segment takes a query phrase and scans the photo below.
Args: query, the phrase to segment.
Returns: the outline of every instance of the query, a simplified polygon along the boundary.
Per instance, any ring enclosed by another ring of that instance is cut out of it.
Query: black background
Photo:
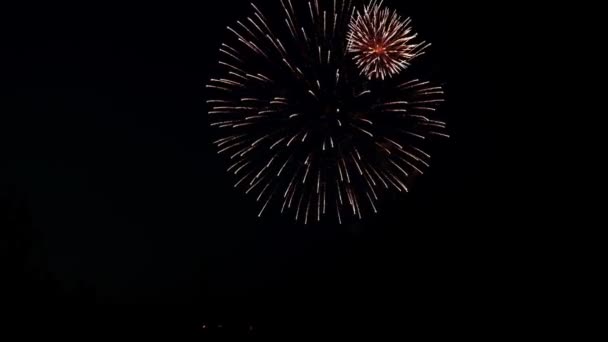
[[[228,0],[184,5],[171,3],[130,5],[51,5],[5,9],[5,65],[0,124],[0,219],[2,308],[10,317],[2,323],[24,334],[51,333],[80,336],[115,336],[118,332],[141,336],[167,336],[181,340],[228,336],[263,339],[267,336],[312,336],[394,333],[429,336],[475,336],[512,331],[532,324],[521,298],[530,291],[525,276],[535,270],[525,262],[527,239],[524,227],[516,223],[522,200],[510,196],[520,185],[511,144],[505,143],[514,114],[505,99],[518,100],[519,90],[506,80],[513,68],[513,56],[508,54],[507,15],[515,5],[447,4],[431,1],[388,1],[413,19],[419,33],[434,44],[429,58],[447,84],[448,101],[444,109],[453,138],[435,151],[433,169],[418,181],[411,194],[384,203],[381,215],[350,226],[320,225],[302,226],[280,217],[257,218],[255,204],[233,188],[212,146],[204,102],[204,85],[213,70],[219,45],[226,35],[224,27],[248,12],[247,1]]]

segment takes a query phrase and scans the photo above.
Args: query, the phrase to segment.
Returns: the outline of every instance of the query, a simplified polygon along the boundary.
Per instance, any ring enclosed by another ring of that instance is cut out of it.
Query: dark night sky
[[[297,335],[319,332],[394,330],[412,334],[424,331],[430,336],[451,332],[457,334],[480,334],[480,326],[500,329],[522,323],[501,311],[519,297],[520,285],[512,276],[521,245],[515,243],[522,228],[509,226],[517,206],[504,194],[516,187],[501,137],[507,133],[503,123],[510,115],[502,101],[504,93],[517,93],[500,80],[508,73],[508,57],[501,55],[505,6],[440,4],[436,1],[387,1],[412,17],[421,36],[433,43],[431,65],[446,82],[449,99],[445,108],[453,138],[436,151],[433,168],[416,185],[411,194],[386,201],[380,215],[353,226],[322,225],[305,227],[279,217],[257,219],[256,205],[233,189],[222,164],[210,144],[211,134],[206,121],[203,86],[214,65],[224,26],[239,18],[248,1],[225,0],[217,2],[198,1],[196,5],[83,5],[9,9],[7,16],[9,70],[3,76],[7,86],[0,95],[3,107],[0,122],[0,240],[2,244],[2,299],[14,320],[7,324],[30,331],[109,333],[119,330],[173,336],[201,336],[201,323],[222,324],[228,333],[241,334],[252,323],[260,336],[279,332]]]

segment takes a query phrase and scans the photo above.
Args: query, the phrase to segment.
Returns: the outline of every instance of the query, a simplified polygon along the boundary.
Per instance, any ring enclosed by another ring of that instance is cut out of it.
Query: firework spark
[[[211,79],[207,87],[212,96],[208,101],[211,125],[223,135],[213,143],[229,162],[228,171],[235,176],[236,187],[253,197],[260,205],[259,217],[274,205],[304,224],[320,220],[325,216],[335,216],[340,223],[353,218],[360,219],[367,212],[378,212],[381,195],[388,191],[407,192],[411,177],[422,173],[430,162],[430,155],[422,149],[434,136],[446,136],[446,123],[432,118],[443,97],[443,89],[426,81],[411,78],[398,80],[396,70],[420,53],[423,45],[410,45],[412,35],[407,22],[403,22],[375,1],[364,8],[364,15],[358,14],[352,0],[321,0],[303,1],[281,0],[276,12],[266,15],[252,3],[252,15],[227,28],[229,39],[220,47],[219,75]],[[374,58],[353,61],[350,55],[370,32],[383,32],[386,56],[377,64]],[[389,80],[370,82],[359,70],[366,63],[370,65],[369,72],[365,73],[371,80],[396,75]]]
[[[358,11],[351,21],[348,36],[349,46],[348,51],[354,55],[354,59],[362,74],[369,79],[385,79],[393,76],[405,70],[413,59],[421,55],[428,46],[425,42],[415,43],[417,35],[412,32],[411,19],[402,20],[396,11],[383,7],[382,1],[373,0],[370,4],[364,7],[363,12]]]

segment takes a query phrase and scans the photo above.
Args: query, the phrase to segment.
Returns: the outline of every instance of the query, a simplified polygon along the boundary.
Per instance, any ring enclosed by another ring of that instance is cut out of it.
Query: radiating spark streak
[[[327,14],[325,10],[323,12],[323,36],[326,37],[327,35]]]
[[[421,158],[403,149],[400,149],[399,151],[416,161],[420,162],[421,160]]]
[[[290,147],[290,146],[300,133],[296,133],[289,141],[286,146],[289,147]]]
[[[300,196],[300,197],[297,210],[295,220],[298,221],[299,219],[299,215],[301,207],[302,202],[303,200],[304,194],[303,192]]]
[[[327,214],[326,213],[326,207],[327,203],[326,198],[327,193],[326,188],[326,184],[324,184],[323,187],[323,215]]]
[[[238,122],[239,121],[231,120],[229,121],[224,121],[212,123],[211,122],[210,126],[218,126],[228,124],[230,125],[236,122]]]
[[[267,110],[263,110],[258,112],[258,114],[260,114],[263,118],[264,116],[262,115],[268,114],[275,113],[279,112],[279,110],[271,109]]]
[[[232,165],[226,170],[229,172],[233,172],[231,171],[242,163],[245,162],[243,165],[245,166],[249,164],[247,163],[252,163],[250,162],[246,162],[246,160],[240,160],[238,161]]]
[[[400,144],[389,138],[385,138],[387,137],[383,138],[390,143],[394,145],[400,149],[403,149],[403,145]]]
[[[371,137],[374,138],[374,135],[370,132],[356,125],[352,124],[351,125],[351,126],[362,132]]]
[[[259,34],[262,34],[263,36],[264,32],[254,20],[249,17],[246,19],[257,28],[256,29],[261,33]],[[257,35],[253,34],[251,35],[255,36]]]
[[[256,75],[261,78],[265,81],[268,82],[272,82],[272,79],[271,79],[263,74],[259,73]]]
[[[288,198],[287,197],[289,193],[291,188],[296,186],[295,181],[298,172],[295,172],[293,176],[284,194],[284,198]]]
[[[254,178],[250,183],[249,182],[250,186],[246,192],[244,193],[248,195],[251,191],[259,185],[263,180],[263,178],[261,179],[256,180],[256,178]]]
[[[262,78],[256,75],[251,74],[247,73],[246,76],[247,77],[253,79],[254,79],[261,82],[265,82],[266,81]]]
[[[387,148],[383,145],[377,142],[375,142],[376,145],[380,147],[380,148],[386,152],[388,153],[386,154],[392,155],[392,152]]]
[[[237,50],[231,46],[227,44],[223,43],[222,42],[222,47],[229,49],[232,53],[239,54],[238,50]]]
[[[205,101],[209,104],[228,104],[233,103],[232,101],[222,100],[207,100],[209,101]]]
[[[346,193],[348,200],[349,204],[353,211],[353,215],[357,214],[356,213],[356,208],[355,208],[351,192],[349,188],[347,186],[346,189]]]
[[[415,101],[411,102],[411,104],[422,104],[437,103],[444,102],[444,100],[442,99],[435,99],[431,100]]]
[[[237,140],[245,136],[245,135],[241,134],[243,135],[237,135],[228,137],[214,142],[217,146],[218,147],[222,147],[222,146],[235,140]]]
[[[244,41],[246,41],[245,37],[244,37],[237,31],[232,28],[233,27],[227,26],[227,29],[237,36],[239,40]],[[240,25],[240,22],[236,22],[239,23]]]
[[[237,86],[244,87],[244,83],[243,85],[242,83],[227,79],[223,79],[213,80],[212,78],[212,82],[213,81],[224,84],[233,86]]]
[[[290,70],[294,73],[296,72],[292,65],[291,64],[287,59],[283,58],[282,61],[288,66]]]
[[[290,30],[292,25],[293,27],[295,32],[295,27],[294,20],[293,20],[291,12],[288,10],[283,0],[281,0],[281,3],[283,7],[286,14],[287,14],[287,18],[286,21],[287,21],[291,24],[290,28]],[[294,37],[295,39],[295,35],[294,33]]]
[[[421,115],[407,115],[410,117],[414,118],[419,119],[425,122],[430,122],[430,119],[428,117]]]
[[[403,182],[390,171],[387,171],[392,178],[407,192],[409,192],[408,188],[407,188]]]
[[[290,7],[292,13],[295,13],[294,7],[293,6],[291,0],[288,0],[288,3]]]
[[[296,183],[293,188],[292,193],[289,200],[288,207],[290,210],[292,206],[292,202],[296,193],[297,185]]]
[[[218,155],[219,154],[223,153],[235,147],[237,147],[243,144],[245,142],[237,142],[237,143],[230,145],[218,151]]]
[[[347,183],[351,183],[350,173],[348,172],[348,168],[345,160],[342,158],[341,160],[343,164],[345,172],[347,179]]]
[[[229,74],[230,75],[234,76],[246,81],[249,80],[246,77],[237,73],[230,71]]]
[[[356,210],[357,215],[359,219],[360,219],[364,218],[362,216],[361,210],[359,205],[359,201],[355,194],[353,194]]]
[[[221,52],[229,56],[242,63],[243,63],[243,60],[238,57],[231,52],[228,51],[223,49],[220,49],[220,53]]]
[[[405,89],[409,89],[409,87],[416,87],[418,83],[419,84],[420,84],[420,80],[418,79],[412,79],[414,80],[410,80],[399,85],[397,86],[400,88]],[[427,84],[430,82],[422,82],[422,84]]]
[[[375,200],[378,200],[378,197],[374,189],[374,186],[372,185],[367,177],[364,177],[369,188],[372,192],[373,196],[374,196]]]
[[[241,102],[261,102],[263,101],[257,98],[241,98]]]
[[[434,108],[428,107],[422,107],[416,106],[418,107],[412,107],[415,109],[425,111],[429,111],[434,112],[438,109]]]
[[[271,145],[269,149],[272,150],[287,138],[285,137],[282,138],[277,141],[272,145]]]
[[[319,168],[318,172],[317,183],[317,191],[316,189],[317,194],[320,193],[321,176],[321,171]]]
[[[424,172],[414,165],[414,164],[402,157],[398,157],[400,160],[407,164],[418,173],[422,175]]]
[[[418,152],[419,153],[420,153],[427,158],[429,159],[432,157],[429,154],[414,146],[411,146],[411,148]]]
[[[239,128],[241,127],[253,125],[253,123],[244,123],[235,125],[231,126],[234,128]]]
[[[240,173],[241,169],[242,171],[243,169],[251,164],[251,162],[247,162],[247,163],[238,168],[235,172],[235,175],[239,175],[237,174]]]
[[[294,39],[295,38],[296,38],[295,28],[292,27],[293,24],[287,19],[285,19],[285,21]]]
[[[235,184],[234,188],[238,188],[243,181],[245,181],[245,179],[249,177],[253,172],[252,170],[251,172],[250,172],[244,176]]]
[[[270,33],[272,33],[272,30],[268,27],[266,19],[261,17],[261,11],[258,15],[257,13],[256,16],[268,31]]]
[[[372,170],[376,175],[381,182],[382,182],[386,189],[390,188],[389,187],[388,184],[378,171],[372,166],[370,164],[370,167]]]
[[[359,164],[357,160],[351,152],[351,157],[354,162],[356,166],[359,171],[360,175],[363,175],[363,173],[362,169]]]
[[[230,92],[231,90],[227,88],[223,87],[221,87],[213,85],[206,85],[206,88],[209,88],[219,90],[226,91]]]
[[[270,185],[270,183],[266,184],[266,185],[258,196],[256,200],[258,202],[259,202],[261,198]]]
[[[289,163],[291,160],[291,156],[290,158],[286,160],[282,167],[280,169],[278,173],[277,172],[277,177],[280,177],[283,172],[285,168]]]
[[[226,66],[232,69],[242,73],[243,74],[247,73],[246,72],[239,68],[229,63],[221,61],[217,62],[222,65]]]
[[[311,200],[311,195],[309,195],[308,201],[306,209],[305,218],[304,224],[306,225],[308,224],[308,220],[310,208]]]
[[[402,192],[402,188],[396,183],[395,182],[390,176],[387,176],[383,171],[383,173],[391,185],[392,185],[400,192]]]
[[[320,192],[317,196],[317,222],[320,222],[321,216],[321,196]]]
[[[429,134],[439,136],[446,138],[450,138],[450,135],[443,133],[433,131],[429,131]]]
[[[259,218],[263,215],[263,213],[268,205],[271,199],[272,199],[272,195],[271,195],[266,202],[262,208],[258,215],[258,219]]]
[[[360,97],[364,95],[371,94],[371,90],[366,90],[359,93],[359,94],[354,97]]]
[[[407,173],[402,167],[392,160],[389,159],[389,162],[399,169],[399,171],[400,171],[407,177],[409,177],[408,171]]]
[[[307,167],[303,178],[302,184],[305,184],[309,173],[310,172],[311,164],[308,160],[309,160],[308,158],[306,163]],[[310,156],[309,157],[310,159]]]
[[[364,172],[365,174],[369,180],[372,184],[373,186],[377,186],[377,185],[374,179],[371,174],[367,169],[366,167],[364,170]]]
[[[423,126],[427,126],[441,129],[445,129],[447,125],[443,124],[432,123],[428,122],[430,123],[421,123],[418,125]]]
[[[285,210],[288,200],[286,196],[283,201],[283,203],[281,209],[281,214],[283,214]]]
[[[426,140],[426,137],[423,136],[419,134],[414,133],[409,131],[407,131],[404,133],[414,137],[424,140]]]
[[[406,109],[401,108],[399,109],[383,109],[382,112],[388,112],[399,113],[399,112],[403,113],[407,113],[409,111]]]
[[[395,101],[391,102],[387,102],[379,105],[380,106],[396,106],[394,105],[401,106],[410,104],[406,101]]]
[[[309,6],[311,20],[314,25],[315,20],[314,16],[311,2],[309,0],[308,4],[308,8]]]
[[[320,100],[319,99],[315,93],[311,90],[309,90],[308,93],[313,96],[316,100]]]
[[[308,44],[310,40],[309,39],[303,26],[301,29],[301,30],[305,39],[305,40]]]
[[[370,193],[366,193],[367,196],[374,211],[374,213],[376,213],[377,215],[378,212],[375,206],[374,202],[369,194]]]
[[[241,26],[243,28],[253,37],[257,36],[244,24],[240,21],[237,21],[237,24]],[[239,38],[245,38],[241,35],[239,35]]]
[[[288,53],[285,48],[281,41],[278,39],[276,40],[280,48],[280,52],[284,55],[287,55]]]
[[[254,149],[256,148],[254,147],[250,147],[248,148],[238,156],[243,157]]]

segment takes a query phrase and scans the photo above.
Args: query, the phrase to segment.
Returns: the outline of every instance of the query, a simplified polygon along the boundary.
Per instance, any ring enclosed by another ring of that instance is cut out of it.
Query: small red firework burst
[[[414,43],[417,35],[411,31],[411,19],[402,20],[398,13],[383,6],[382,1],[374,0],[364,8],[363,13],[358,11],[352,19],[348,36],[348,51],[354,54],[354,60],[363,75],[370,79],[385,79],[394,76],[407,68],[411,60],[422,54],[428,45],[424,42]]]

